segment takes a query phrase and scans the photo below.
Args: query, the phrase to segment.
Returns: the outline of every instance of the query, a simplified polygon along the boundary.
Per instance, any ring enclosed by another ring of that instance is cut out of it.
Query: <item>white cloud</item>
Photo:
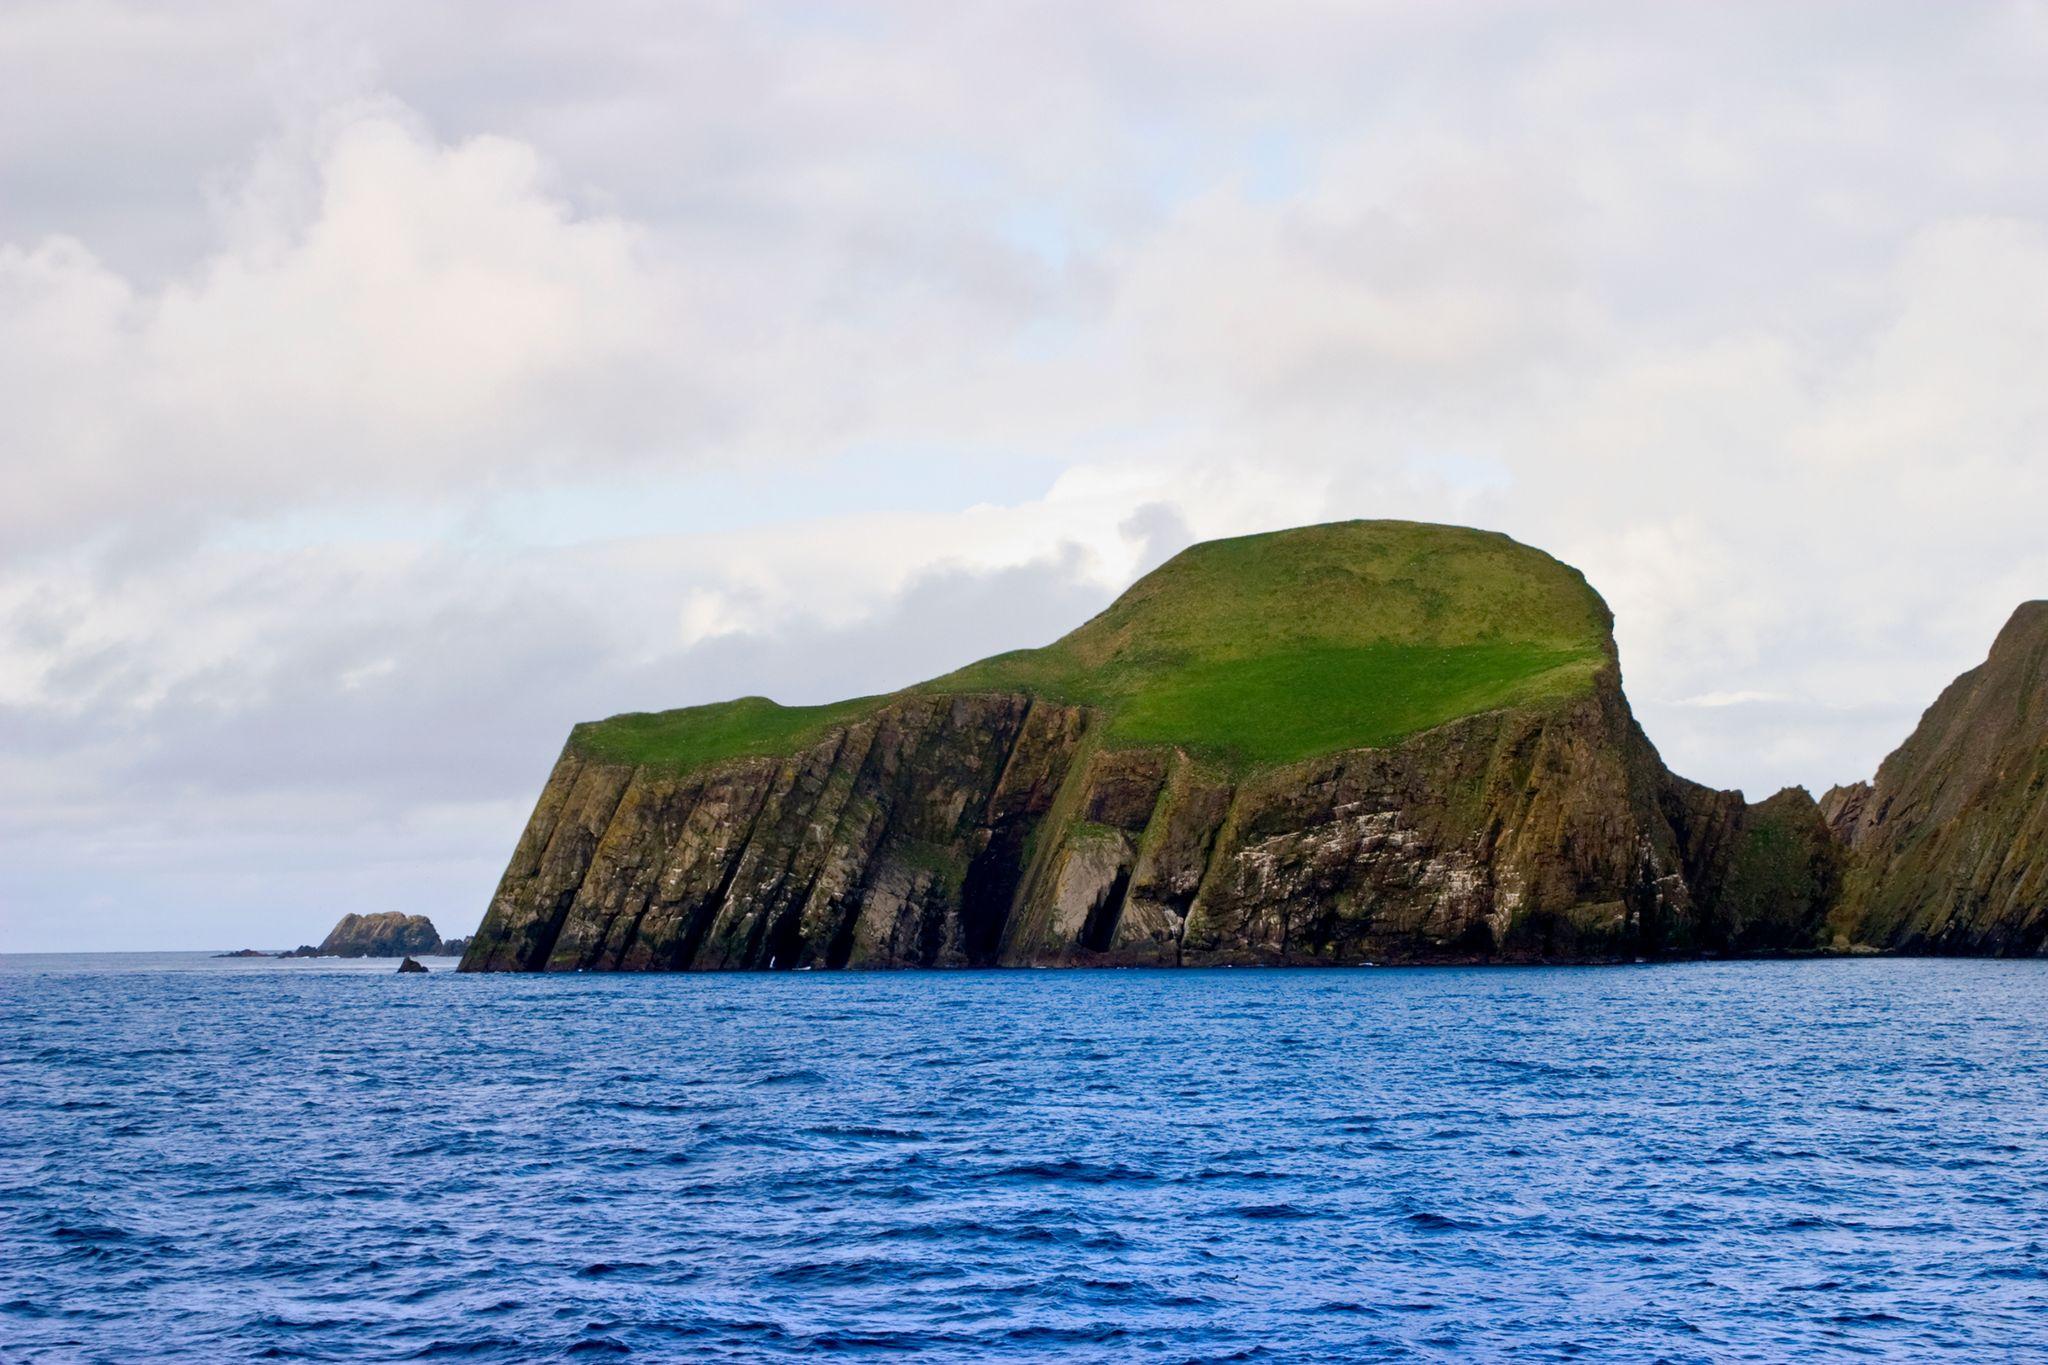
[[[284,177],[255,177],[234,243],[152,292],[122,279],[73,239],[0,249],[0,397],[16,418],[8,456],[14,491],[0,515],[14,548],[61,544],[167,517],[250,512],[395,489],[429,494],[511,473],[568,468],[588,404],[615,395],[616,379],[660,352],[655,321],[674,304],[665,279],[642,263],[633,229],[614,219],[577,215],[549,193],[533,149],[488,136],[450,146],[433,143],[385,105],[336,111],[302,147],[312,192],[303,206],[277,188]]]
[[[1699,708],[1719,708],[1785,701],[1785,697],[1779,694],[1755,690],[1742,690],[1706,693],[1679,699],[1668,704],[1673,706]]]
[[[154,300],[140,344],[148,370],[148,396],[164,410],[190,414],[220,439],[252,421],[282,435],[341,427],[321,447],[361,438],[425,450],[511,429],[532,389],[621,362],[649,343],[654,285],[634,260],[633,233],[617,220],[578,218],[546,194],[534,150],[511,140],[483,137],[450,147],[430,145],[394,117],[375,115],[343,119],[321,148],[317,204],[309,220],[268,223],[236,252],[209,259],[191,283],[175,283]]]

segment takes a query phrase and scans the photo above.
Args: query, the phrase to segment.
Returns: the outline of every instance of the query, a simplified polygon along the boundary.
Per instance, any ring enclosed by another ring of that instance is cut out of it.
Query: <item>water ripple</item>
[[[826,1357],[1203,1361],[1981,1359],[2048,1355],[2048,1125],[2041,1124],[2048,964],[1891,961],[1693,964],[1629,969],[479,978],[162,957],[0,960],[0,1360],[676,1358],[741,1361]]]

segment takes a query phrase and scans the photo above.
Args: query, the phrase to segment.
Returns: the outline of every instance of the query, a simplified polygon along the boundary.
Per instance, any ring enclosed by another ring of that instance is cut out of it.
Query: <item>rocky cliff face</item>
[[[1757,946],[1781,932],[1765,911],[1724,924],[1703,914],[1694,888],[1754,878],[1738,855],[1749,830],[1739,798],[1671,780],[1631,717],[1611,672],[1587,696],[1565,704],[1476,715],[1383,749],[1355,750],[1235,780],[1174,749],[1105,747],[1088,710],[1012,695],[904,698],[785,759],[749,758],[685,777],[563,753],[463,965],[465,970],[679,969],[968,965],[1346,963],[1369,961],[1619,959],[1671,951]]]
[[[1985,663],[1961,676],[1940,695],[1909,739],[1882,764],[1874,781],[1832,790],[1821,804],[1830,825],[1850,854],[1844,892],[1829,921],[1839,939],[1906,951],[1999,954],[2039,953],[2048,942],[2048,600],[2023,604],[2000,632]]]
[[[1725,807],[1733,817],[1722,836],[1726,841],[1718,878],[1705,887],[1696,946],[1713,951],[1740,954],[1802,951],[1822,946],[1820,935],[1828,913],[1840,894],[1848,858],[1830,828],[1818,803],[1802,788],[1793,787],[1752,806],[1735,799]]]

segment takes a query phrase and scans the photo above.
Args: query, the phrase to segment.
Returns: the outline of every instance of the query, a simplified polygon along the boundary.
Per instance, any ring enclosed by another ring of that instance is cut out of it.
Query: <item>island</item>
[[[302,945],[277,957],[370,957],[461,956],[469,946],[470,938],[443,940],[428,917],[392,911],[366,914],[346,913],[319,945]]]
[[[786,969],[864,967],[1544,962],[1828,951],[2036,952],[2048,934],[2045,768],[2048,764],[2048,603],[2023,606],[1983,667],[1957,683],[1869,786],[1832,791],[1823,804],[1796,787],[1756,803],[1672,775],[1629,711],[1608,607],[1577,570],[1497,532],[1364,520],[1209,542],[1182,552],[1053,645],[996,656],[894,694],[795,708],[756,698],[581,724],[571,732],[460,968],[465,971]]]

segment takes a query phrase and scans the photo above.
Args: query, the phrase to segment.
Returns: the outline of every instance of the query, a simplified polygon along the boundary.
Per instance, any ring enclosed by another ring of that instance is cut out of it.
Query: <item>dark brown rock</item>
[[[1848,854],[1830,827],[1824,811],[1803,788],[1787,788],[1761,803],[1744,807],[1738,816],[1727,876],[1712,899],[1711,913],[1701,918],[1701,946],[1732,953],[1763,953],[1815,948],[1826,917],[1839,894]]]
[[[424,916],[408,916],[398,912],[379,912],[366,915],[353,913],[345,915],[311,955],[349,957],[393,957],[414,954],[434,954],[440,950],[441,941],[430,919]],[[293,955],[306,955],[302,948]]]

